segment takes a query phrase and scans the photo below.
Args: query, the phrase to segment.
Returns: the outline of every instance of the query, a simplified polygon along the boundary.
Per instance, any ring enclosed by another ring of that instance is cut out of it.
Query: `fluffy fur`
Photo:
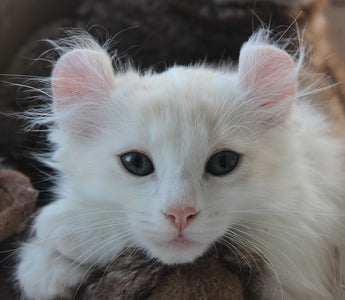
[[[51,299],[59,296],[72,297],[74,291],[95,267],[104,266],[115,260],[128,246],[144,249],[148,255],[166,264],[178,264],[192,262],[207,251],[218,239],[235,254],[243,256],[253,253],[261,257],[266,267],[261,269],[262,280],[257,283],[263,299],[343,299],[344,267],[344,147],[343,142],[332,137],[330,125],[298,86],[297,78],[303,61],[303,52],[299,60],[287,54],[282,46],[269,41],[265,33],[261,32],[253,36],[241,49],[239,69],[201,65],[185,67],[175,66],[161,73],[148,72],[140,73],[131,68],[117,67],[113,73],[110,56],[87,35],[73,37],[58,46],[62,54],[52,73],[52,103],[44,109],[50,111],[44,121],[52,122],[50,138],[54,146],[52,162],[61,175],[57,188],[57,200],[43,208],[36,219],[33,239],[23,246],[17,271],[17,278],[25,296],[31,299]],[[232,173],[218,177],[205,173],[205,165],[211,154],[224,149],[229,149],[241,155],[240,163]],[[153,161],[155,172],[141,178],[128,173],[121,164],[119,155],[134,150],[144,153]],[[176,241],[178,231],[162,212],[170,206],[179,207],[195,207],[199,212],[183,231],[183,241]]]

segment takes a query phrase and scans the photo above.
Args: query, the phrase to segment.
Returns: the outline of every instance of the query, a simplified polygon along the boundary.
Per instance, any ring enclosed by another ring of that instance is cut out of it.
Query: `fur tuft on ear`
[[[69,132],[80,132],[95,125],[100,117],[98,113],[105,102],[109,101],[111,93],[114,87],[115,79],[111,60],[107,53],[103,50],[77,49],[66,53],[58,60],[52,74],[52,88],[55,114],[61,126]]]
[[[239,65],[239,87],[242,93],[248,98],[255,101],[261,107],[280,105],[282,102],[287,101],[285,108],[291,107],[297,91],[297,75],[295,63],[288,53],[272,45],[266,45],[254,44],[249,41],[242,48],[240,52]]]

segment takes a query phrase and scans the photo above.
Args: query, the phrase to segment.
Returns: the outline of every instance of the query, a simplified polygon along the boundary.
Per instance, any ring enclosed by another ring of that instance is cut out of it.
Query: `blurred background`
[[[331,41],[334,45],[336,49],[337,53],[341,55],[342,59],[345,60],[345,0],[332,0],[326,8],[325,13],[328,24],[327,30]]]
[[[53,0],[49,1],[39,0],[0,0],[0,42],[2,46],[0,50],[0,71],[5,70],[11,60],[24,44],[33,38],[46,35],[51,36],[56,34],[53,29],[69,26],[88,28],[95,24],[99,25],[111,35],[116,34],[122,31],[132,31],[136,27],[143,35],[144,40],[152,40],[152,35],[164,30],[164,35],[173,35],[176,49],[183,43],[177,40],[185,35],[190,36],[190,32],[178,32],[179,24],[183,18],[185,23],[190,23],[190,29],[195,29],[196,18],[205,25],[213,25],[211,29],[205,32],[213,32],[214,37],[208,37],[210,41],[219,38],[219,31],[228,33],[229,40],[233,40],[233,36],[240,35],[258,25],[257,18],[261,18],[264,24],[286,25],[297,16],[296,11],[302,12],[297,19],[297,23],[310,22],[312,13],[324,11],[327,21],[327,29],[330,38],[338,49],[340,54],[345,56],[345,48],[344,44],[345,32],[344,22],[345,18],[345,0],[264,0],[193,0],[187,1],[175,0],[159,1],[139,0],[135,1],[105,0]],[[143,38],[138,41],[134,42],[132,46],[137,48],[147,46],[142,44]],[[128,40],[127,34],[122,34],[120,38]],[[158,40],[165,38],[162,36],[155,36]],[[205,44],[206,49],[213,46]],[[240,33],[235,32],[235,28],[239,29]],[[130,32],[129,36],[136,35]],[[199,35],[204,33],[199,30]],[[207,37],[203,37],[206,43]],[[162,50],[168,45],[162,46]],[[211,51],[208,49],[204,54]],[[157,27],[161,27],[160,31]]]

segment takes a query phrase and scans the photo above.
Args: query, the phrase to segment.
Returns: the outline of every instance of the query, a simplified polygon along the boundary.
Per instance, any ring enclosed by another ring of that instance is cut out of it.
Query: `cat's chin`
[[[152,256],[159,259],[162,263],[171,265],[176,264],[180,264],[191,263],[203,254],[205,253],[208,247],[208,244],[197,242],[185,239],[173,239],[173,240],[159,244],[151,245],[150,250]]]

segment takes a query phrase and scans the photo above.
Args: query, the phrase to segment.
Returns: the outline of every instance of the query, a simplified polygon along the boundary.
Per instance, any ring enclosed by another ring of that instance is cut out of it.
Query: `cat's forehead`
[[[215,121],[220,119],[222,114],[231,109],[233,103],[232,99],[236,97],[236,76],[230,72],[220,72],[210,69],[197,67],[193,68],[179,67],[174,67],[163,73],[141,78],[144,89],[144,93],[138,104],[142,109],[143,114],[165,118],[169,116],[182,120],[189,120],[191,124],[206,122],[209,128],[215,126]]]
[[[225,89],[228,93],[234,91],[237,79],[237,74],[231,69],[219,69],[201,66],[187,67],[179,66],[175,66],[162,73],[142,77],[146,85],[156,85],[165,86],[169,89],[173,89],[179,91],[198,93],[198,92],[205,93],[210,93],[225,92]]]
[[[134,130],[143,142],[170,146],[175,143],[175,151],[178,147],[188,148],[217,145],[219,147],[226,147],[233,142],[229,138],[232,116],[236,110],[236,76],[231,72],[221,72],[210,69],[197,67],[193,68],[175,67],[163,73],[133,78],[129,78],[127,94],[130,98],[129,103],[129,111],[133,126],[138,125]],[[235,138],[234,134],[230,135]]]

